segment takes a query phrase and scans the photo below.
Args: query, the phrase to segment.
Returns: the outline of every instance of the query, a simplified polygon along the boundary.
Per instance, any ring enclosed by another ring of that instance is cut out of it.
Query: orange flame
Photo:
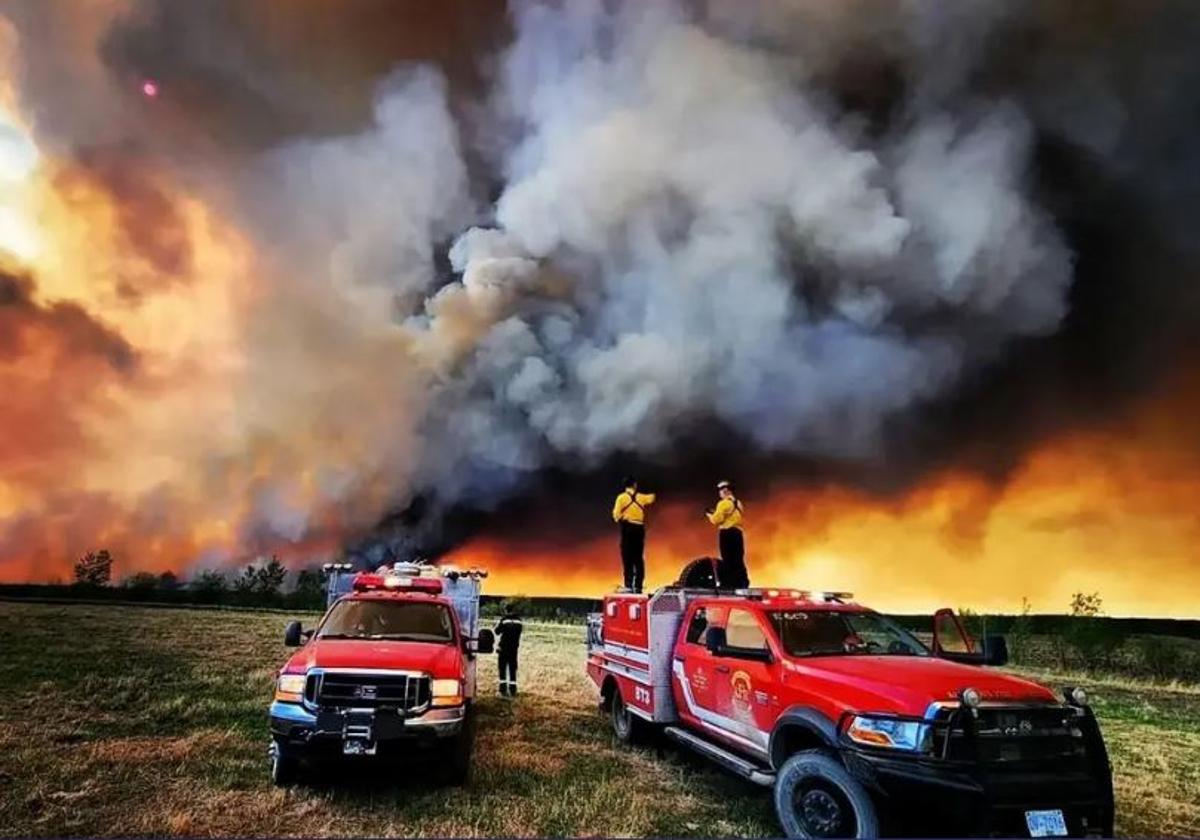
[[[843,487],[771,487],[763,502],[747,504],[747,560],[753,583],[855,592],[862,602],[884,610],[917,613],[943,606],[972,608],[981,611],[1019,611],[1024,597],[1034,611],[1064,612],[1074,591],[1101,592],[1107,613],[1191,617],[1198,616],[1200,521],[1195,508],[1200,495],[1200,459],[1188,437],[1186,395],[1200,392],[1182,386],[1175,397],[1154,402],[1118,428],[1057,438],[1031,452],[1001,487],[956,469],[944,471],[898,499],[880,499]],[[490,592],[597,597],[620,582],[616,532],[579,543],[548,543],[479,539],[454,552],[448,562],[488,567]],[[716,537],[695,505],[663,499],[649,520],[647,544],[647,585],[669,583],[686,560],[716,553]],[[596,500],[600,517],[610,500]]]

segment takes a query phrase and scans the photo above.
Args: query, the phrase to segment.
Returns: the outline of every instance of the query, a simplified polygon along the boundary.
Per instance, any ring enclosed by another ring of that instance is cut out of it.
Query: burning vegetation
[[[1195,119],[1197,11],[1190,5],[1030,3],[762,2],[407,4],[302,0],[281,16],[264,4],[16,0],[0,14],[0,580],[64,579],[85,552],[108,548],[129,573],[231,568],[270,553],[296,569],[347,552],[368,561],[411,550],[493,567],[495,590],[588,595],[615,582],[618,566],[604,511],[621,471],[639,470],[663,491],[648,532],[651,583],[713,546],[700,515],[716,478],[736,478],[748,505],[748,563],[756,576],[854,589],[889,609],[946,599],[983,608],[1056,607],[1072,592],[1101,589],[1112,611],[1190,614],[1198,572],[1196,386]]]

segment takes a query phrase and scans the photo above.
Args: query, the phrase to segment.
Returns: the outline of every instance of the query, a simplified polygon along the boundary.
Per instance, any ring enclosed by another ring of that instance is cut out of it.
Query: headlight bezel
[[[307,673],[284,673],[277,676],[275,687],[274,699],[281,702],[302,703],[307,677]]]
[[[850,716],[844,731],[847,738],[856,744],[863,746],[917,754],[929,752],[931,741],[929,724],[927,723],[884,715],[856,714]]]

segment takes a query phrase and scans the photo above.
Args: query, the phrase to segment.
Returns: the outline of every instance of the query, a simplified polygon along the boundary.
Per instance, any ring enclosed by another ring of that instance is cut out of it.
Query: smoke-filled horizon
[[[1191,51],[1200,16],[1185,3],[1101,4],[918,1],[385,3],[210,3],[12,2],[0,14],[0,225],[0,375],[7,435],[0,445],[0,580],[61,577],[81,552],[107,546],[133,569],[228,567],[273,552],[299,566],[339,554],[463,551],[462,540],[539,542],[538,528],[602,539],[613,480],[626,469],[646,474],[681,504],[704,506],[714,480],[730,475],[777,517],[775,498],[833,486],[888,506],[954,475],[981,481],[989,493],[937,497],[977,528],[1044,452],[1100,433],[1132,451],[1172,451],[1171,480],[1139,475],[1154,515],[1103,520],[1113,497],[1089,491],[1079,466],[1037,474],[1048,498],[1074,497],[1075,541],[1057,558],[1056,580],[1083,588],[1145,570],[1170,591],[1198,583],[1196,516],[1179,503],[1198,455],[1184,423],[1136,424],[1143,438],[1122,440],[1122,417],[1184,417],[1190,404],[1165,385],[1195,370],[1197,155],[1193,101],[1200,64]],[[938,562],[991,557],[1010,576],[1040,544],[1021,537],[1021,553],[962,542]],[[1117,523],[1140,532],[1117,554],[1086,549]],[[777,543],[762,564],[782,575],[806,573]],[[1163,593],[1146,592],[1148,609],[1175,610]],[[866,566],[908,564],[877,550]]]

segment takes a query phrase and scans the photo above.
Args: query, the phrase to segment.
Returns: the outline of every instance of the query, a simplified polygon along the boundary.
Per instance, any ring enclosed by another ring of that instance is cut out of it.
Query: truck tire
[[[646,740],[647,726],[641,718],[629,711],[628,705],[624,702],[619,686],[612,694],[610,705],[610,711],[614,734],[618,741],[625,744],[637,744],[642,743]]]
[[[460,731],[451,740],[444,768],[443,778],[446,784],[457,786],[466,785],[470,780],[473,763],[473,751],[475,730],[474,723],[474,716],[468,711]]]
[[[820,750],[807,750],[795,754],[784,763],[777,775],[774,796],[777,816],[788,838],[874,838],[878,836],[878,821],[875,807],[868,793],[837,759]]]
[[[276,787],[289,787],[299,782],[300,770],[300,763],[298,758],[290,753],[286,746],[278,740],[273,738],[269,750],[271,781]]]

